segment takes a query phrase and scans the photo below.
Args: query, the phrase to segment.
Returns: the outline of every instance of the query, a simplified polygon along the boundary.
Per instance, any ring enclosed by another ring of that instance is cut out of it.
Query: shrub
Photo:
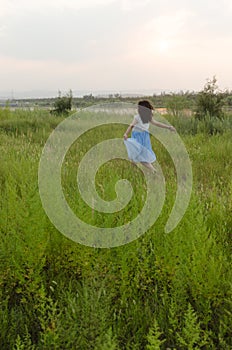
[[[204,87],[203,91],[200,92],[197,97],[196,104],[196,118],[200,119],[204,119],[207,115],[211,118],[215,117],[220,119],[224,116],[222,108],[224,103],[224,99],[225,97],[224,93],[218,90],[217,81],[215,75],[212,80],[208,79],[207,82]]]
[[[184,109],[189,107],[189,102],[184,94],[173,94],[167,99],[166,106],[167,108],[170,113],[175,117],[179,117],[182,113]]]
[[[68,94],[65,96],[61,96],[61,92],[59,90],[59,95],[54,104],[54,108],[56,108],[52,110],[51,113],[59,115],[63,114],[67,114],[72,108],[72,101],[73,97],[72,95],[72,91],[70,90]]]

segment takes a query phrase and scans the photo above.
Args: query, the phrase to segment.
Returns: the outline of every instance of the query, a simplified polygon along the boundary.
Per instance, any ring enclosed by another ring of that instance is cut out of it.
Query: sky
[[[89,93],[97,91],[131,92],[186,91],[201,91],[208,78],[210,79],[215,75],[221,89],[232,89],[232,0],[117,0],[0,0],[0,97],[14,97],[21,96],[45,97],[58,91],[65,92],[71,89],[75,92],[82,91]]]

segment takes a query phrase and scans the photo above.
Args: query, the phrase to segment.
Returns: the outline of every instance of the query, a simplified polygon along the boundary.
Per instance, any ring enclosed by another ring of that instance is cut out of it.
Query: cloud
[[[150,31],[155,32],[155,34],[160,35],[166,37],[173,37],[180,34],[183,28],[187,23],[190,17],[195,15],[194,13],[183,9],[168,15],[162,15],[156,18],[150,22],[147,26],[147,30]]]
[[[93,60],[101,56],[103,60],[108,58],[121,49],[123,44],[124,30],[117,27],[120,22],[121,15],[120,11],[109,11],[109,9],[104,7],[99,7],[95,9],[86,9],[76,12],[70,10],[62,13],[57,13],[52,15],[47,15],[40,13],[36,13],[36,15],[30,15],[23,13],[10,21],[5,31],[6,36],[0,39],[0,52],[8,56],[16,57],[19,59],[42,59],[57,59],[68,62],[76,61]]]
[[[133,37],[137,39],[132,42],[130,50],[134,53],[134,56],[139,57],[144,60],[146,58],[147,60],[152,59],[156,56],[165,53],[186,42],[186,33],[189,30],[188,26],[190,20],[196,16],[194,12],[183,9],[172,13],[159,15],[153,18],[146,23],[137,28]]]
[[[0,25],[0,37],[4,37],[6,34],[6,27],[7,29],[6,25]]]
[[[13,1],[5,0],[0,0],[1,16],[16,14],[22,14],[26,12],[35,12],[44,13],[53,11],[62,11],[66,9],[79,10],[85,8],[97,7],[98,6],[109,5],[116,0],[56,0],[38,0],[40,1],[34,0],[35,1],[27,0],[11,0]]]
[[[122,11],[129,12],[135,11],[142,8],[146,7],[151,1],[152,0],[121,0],[120,6],[121,6]]]
[[[0,62],[1,80],[5,86],[14,87],[26,86],[25,88],[49,86],[57,88],[90,88],[114,88],[119,89],[120,85],[125,88],[141,86],[151,88],[174,88],[175,83],[180,88],[201,82],[208,76],[215,74],[228,78],[232,74],[231,69],[232,52],[230,45],[232,34],[231,18],[232,2],[225,0],[219,2],[215,0],[203,2],[199,0],[190,1],[178,0],[171,2],[167,0],[56,0],[0,0],[0,50],[2,57]]]
[[[27,0],[0,0],[0,7],[1,9],[0,16],[13,15],[22,14],[26,12],[48,13],[61,12],[65,10],[72,10],[77,11],[82,9],[95,8],[99,6],[107,6],[113,4],[117,4],[121,10],[126,11],[134,11],[147,5],[152,1],[150,0],[94,0],[33,0],[35,1]]]
[[[87,73],[88,75],[89,63],[70,64],[68,65],[62,62],[55,60],[33,60],[25,59],[20,60],[8,57],[0,56],[0,71],[2,87],[6,90],[12,88],[17,90],[24,89],[44,88],[51,89],[68,89],[72,87],[78,87],[81,79],[81,83],[84,84],[84,78]]]
[[[123,89],[128,88],[133,80],[136,81],[137,77],[133,70],[130,70],[130,62],[126,62],[124,58],[120,55],[108,61],[103,61],[100,59],[96,59],[92,61],[83,62],[79,63],[75,62],[68,64],[55,60],[28,60],[30,59],[20,60],[14,59],[7,57],[0,56],[0,71],[2,86],[5,90],[19,90],[42,89],[44,88],[54,90],[60,89],[64,91],[69,89],[80,90],[86,89],[90,90],[109,89]]]

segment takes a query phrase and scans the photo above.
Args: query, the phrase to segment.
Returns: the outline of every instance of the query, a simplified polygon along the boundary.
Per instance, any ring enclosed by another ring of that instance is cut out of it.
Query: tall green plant
[[[161,341],[162,332],[161,332],[158,324],[156,320],[155,319],[153,327],[150,328],[149,333],[147,337],[148,341],[148,343],[146,347],[146,350],[159,350],[161,349],[161,345],[166,341],[163,339]]]
[[[200,119],[204,119],[207,115],[211,118],[223,118],[224,114],[222,109],[224,102],[225,94],[218,89],[217,80],[215,76],[214,76],[212,80],[208,79],[207,82],[204,87],[203,91],[200,92],[197,97],[196,104],[196,118]]]
[[[180,117],[184,109],[189,107],[189,101],[188,101],[186,96],[182,93],[183,94],[173,94],[167,98],[166,106],[169,112],[175,117]]]
[[[72,98],[73,100],[72,90],[70,90],[65,96],[61,96],[61,92],[59,90],[59,94],[54,104],[54,110],[51,111],[51,113],[59,115],[66,114],[70,111],[71,111],[72,107]]]

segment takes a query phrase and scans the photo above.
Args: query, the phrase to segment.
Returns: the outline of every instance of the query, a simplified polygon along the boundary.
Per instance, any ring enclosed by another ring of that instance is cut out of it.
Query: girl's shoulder
[[[137,122],[141,121],[141,119],[139,115],[140,114],[136,114],[135,116],[134,114],[134,120],[138,121]]]

